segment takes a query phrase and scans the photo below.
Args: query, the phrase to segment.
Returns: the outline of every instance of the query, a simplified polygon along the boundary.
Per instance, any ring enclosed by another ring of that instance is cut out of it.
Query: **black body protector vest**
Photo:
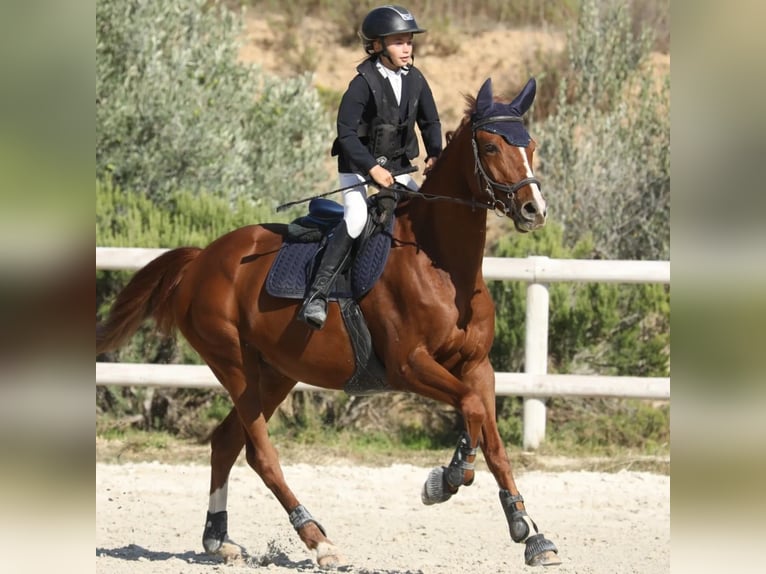
[[[390,84],[378,71],[372,59],[368,59],[357,67],[357,71],[366,81],[374,98],[377,111],[376,116],[369,120],[363,117],[358,130],[358,134],[362,143],[366,146],[379,165],[392,169],[400,168],[408,163],[403,158],[412,159],[418,156],[419,152],[418,144],[414,129],[417,113],[417,106],[424,81],[421,72],[413,67],[408,70],[408,78],[403,80],[401,104],[397,104],[396,97]]]

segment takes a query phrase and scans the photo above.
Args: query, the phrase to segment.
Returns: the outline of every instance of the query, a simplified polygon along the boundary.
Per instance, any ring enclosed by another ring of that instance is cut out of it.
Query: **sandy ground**
[[[420,490],[429,469],[405,464],[376,468],[358,466],[293,464],[284,466],[285,477],[300,500],[324,526],[348,562],[338,570],[355,574],[438,574],[540,571],[523,565],[523,545],[512,544],[493,478],[487,471],[478,471],[475,483],[442,505],[426,507],[420,503]],[[113,574],[224,572],[234,574],[257,571],[280,572],[322,572],[298,538],[275,498],[247,466],[235,465],[229,487],[229,530],[231,537],[248,551],[248,561],[227,565],[202,553],[201,538],[207,506],[208,469],[204,466],[151,463],[96,464],[96,573]],[[532,471],[517,473],[517,483],[540,530],[558,546],[563,565],[549,569],[562,573],[665,573],[670,569],[670,527],[669,476],[623,470],[617,473]]]

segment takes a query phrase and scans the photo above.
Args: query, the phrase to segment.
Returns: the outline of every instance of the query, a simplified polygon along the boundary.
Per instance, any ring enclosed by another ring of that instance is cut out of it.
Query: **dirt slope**
[[[564,37],[539,30],[491,30],[473,35],[461,32],[453,32],[453,39],[459,47],[456,53],[449,55],[438,55],[427,45],[416,57],[416,64],[423,72],[432,88],[445,130],[454,128],[462,115],[464,108],[463,93],[475,94],[485,79],[492,76],[495,87],[501,88],[511,82],[522,84],[533,71],[525,70],[525,60],[538,51],[562,50],[564,46]],[[308,17],[304,19],[296,48],[286,53],[279,39],[280,19],[251,11],[246,18],[247,34],[241,57],[244,61],[256,63],[275,74],[291,74],[295,68],[289,63],[308,47],[314,54],[321,53],[321,57],[309,56],[315,62],[314,85],[342,92],[355,73],[355,68],[366,55],[360,45],[350,48],[341,46],[334,38],[333,27],[319,20]]]

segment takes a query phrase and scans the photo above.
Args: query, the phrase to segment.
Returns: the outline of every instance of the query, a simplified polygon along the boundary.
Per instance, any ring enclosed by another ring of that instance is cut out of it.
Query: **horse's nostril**
[[[533,202],[526,202],[522,207],[522,211],[525,216],[533,218],[537,213],[537,209]]]

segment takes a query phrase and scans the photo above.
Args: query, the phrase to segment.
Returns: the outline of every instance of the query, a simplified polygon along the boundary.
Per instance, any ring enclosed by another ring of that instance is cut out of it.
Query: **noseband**
[[[502,201],[496,197],[495,191],[505,193],[509,198],[513,200],[518,190],[527,185],[534,183],[541,187],[539,180],[534,177],[528,177],[510,185],[498,182],[492,179],[485,169],[479,157],[478,146],[476,136],[476,132],[482,127],[489,124],[500,122],[521,122],[522,118],[518,116],[492,116],[488,118],[480,120],[472,124],[472,144],[475,161],[475,172],[483,178],[485,182],[485,191],[489,196],[491,201],[488,205],[497,213],[499,210],[501,216],[507,216],[512,213],[515,202],[511,201],[510,208]]]

